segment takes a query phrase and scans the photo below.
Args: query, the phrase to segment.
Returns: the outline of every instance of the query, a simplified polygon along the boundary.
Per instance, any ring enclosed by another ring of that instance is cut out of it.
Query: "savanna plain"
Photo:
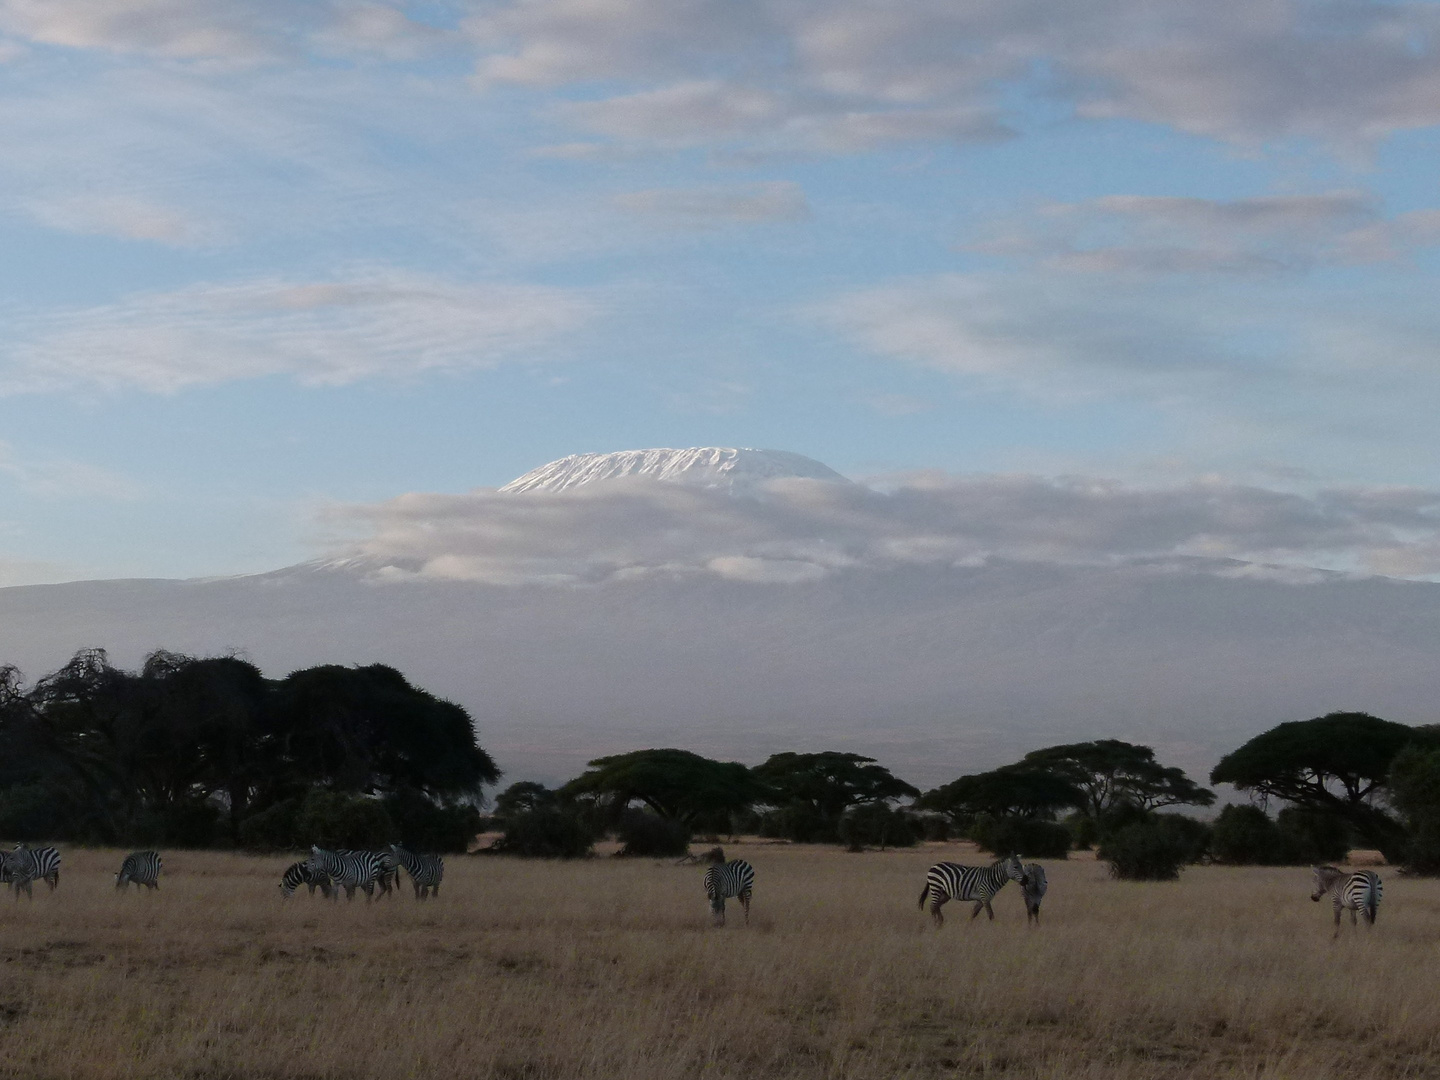
[[[68,849],[59,889],[0,906],[0,1077],[359,1078],[363,1077],[604,1078],[1159,1077],[1440,1077],[1440,883],[1385,874],[1385,897],[1375,929],[1349,927],[1333,944],[1330,903],[1311,904],[1306,868],[1189,867],[1178,883],[1124,884],[1087,856],[1046,863],[1050,884],[1039,929],[1027,927],[1020,892],[1012,883],[996,898],[993,924],[952,902],[939,932],[916,907],[927,866],[936,860],[985,861],[965,844],[863,854],[755,843],[727,846],[727,856],[750,859],[758,875],[750,925],[732,900],[726,927],[712,927],[697,866],[604,858],[568,863],[452,856],[439,899],[417,904],[408,890],[372,904],[278,895],[285,859],[196,852],[169,852],[160,892],[116,894],[112,882],[123,852]]]

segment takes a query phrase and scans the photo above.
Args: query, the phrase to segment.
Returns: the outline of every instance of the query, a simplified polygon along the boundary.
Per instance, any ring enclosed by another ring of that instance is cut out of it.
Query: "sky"
[[[910,500],[855,508],[798,500],[766,536],[814,535],[798,518],[842,516],[869,551],[977,533],[1011,553],[1217,554],[1434,580],[1440,573],[1440,304],[1440,4],[1429,2],[821,0],[516,0],[424,4],[271,0],[0,0],[0,585],[99,577],[220,575],[262,571],[319,556],[355,539],[403,549],[437,511],[510,515],[487,490],[564,454],[658,446],[757,446],[797,451]]]

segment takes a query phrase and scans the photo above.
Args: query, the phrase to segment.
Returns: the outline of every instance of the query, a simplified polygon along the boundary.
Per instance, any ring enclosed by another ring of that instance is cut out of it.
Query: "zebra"
[[[392,845],[390,849],[391,854],[410,876],[415,893],[416,899],[424,900],[429,896],[437,896],[444,872],[443,858],[437,855],[419,855],[412,853],[398,845]]]
[[[715,926],[725,925],[725,901],[727,897],[736,897],[742,906],[747,926],[755,875],[753,867],[745,860],[736,859],[722,864],[710,865],[704,876],[705,891],[709,899],[712,916]]]
[[[367,897],[367,901],[373,899],[375,882],[383,872],[382,858],[374,852],[360,851],[327,851],[312,845],[311,855],[305,864],[311,871],[321,871],[330,878],[334,887],[331,898],[338,899],[340,888],[344,889],[348,900],[352,900],[357,887],[363,889]]]
[[[1334,937],[1339,938],[1342,909],[1349,909],[1353,925],[1358,925],[1356,913],[1363,912],[1368,925],[1374,925],[1383,891],[1382,883],[1378,874],[1368,870],[1348,872],[1333,866],[1313,866],[1315,889],[1310,899],[1318,903],[1326,893],[1331,894],[1334,911],[1335,929]]]
[[[322,871],[310,868],[307,862],[295,862],[285,872],[279,887],[284,898],[290,898],[301,884],[306,884],[312,897],[316,887],[320,887],[325,898],[330,898],[332,890],[330,877]]]
[[[1047,890],[1047,881],[1044,869],[1040,864],[1032,863],[1024,866],[1024,874],[1028,882],[1021,887],[1027,913],[1027,925],[1032,921],[1038,926],[1041,902]]]
[[[1010,880],[1017,880],[1023,888],[1028,887],[1029,879],[1017,855],[1013,854],[987,867],[976,867],[944,862],[933,865],[928,872],[925,886],[919,898],[919,906],[923,911],[929,899],[931,914],[937,928],[943,925],[942,906],[950,899],[974,902],[972,921],[984,909],[992,922],[994,918],[990,900]]]
[[[115,876],[116,891],[125,889],[133,882],[137,887],[144,886],[152,890],[158,890],[159,884],[158,879],[163,869],[161,856],[152,850],[131,853],[123,860],[120,872]]]
[[[388,895],[393,889],[398,890],[400,863],[391,850],[382,850],[373,852],[355,852],[341,851],[340,854],[374,854],[380,861],[380,871],[376,879],[376,884],[378,888],[378,895],[382,897]]]
[[[58,885],[61,857],[54,847],[31,849],[23,844],[17,844],[13,850],[0,857],[0,862],[7,872],[17,900],[22,888],[28,897],[32,897],[32,883],[36,878],[44,879],[52,892]]]

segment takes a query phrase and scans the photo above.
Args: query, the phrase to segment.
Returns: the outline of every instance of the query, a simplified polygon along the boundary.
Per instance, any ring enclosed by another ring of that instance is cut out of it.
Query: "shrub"
[[[317,790],[306,795],[297,814],[294,829],[299,846],[315,845],[326,848],[378,849],[398,841],[400,835],[383,803],[378,800],[348,793]]]
[[[492,845],[491,850],[503,854],[537,858],[578,858],[590,854],[593,844],[592,832],[577,814],[551,807],[512,814],[503,821],[503,835]]]
[[[1185,853],[1185,844],[1162,822],[1151,820],[1134,822],[1107,836],[1099,848],[1098,857],[1109,863],[1112,876],[1124,880],[1151,881],[1175,880],[1179,876]]]
[[[997,817],[980,816],[971,830],[971,838],[983,849],[999,857],[1013,853],[1032,858],[1067,858],[1072,839],[1071,831],[1063,824],[1016,817]]]
[[[1075,850],[1091,850],[1100,837],[1099,825],[1090,814],[1076,811],[1063,819],[1063,823],[1070,832],[1072,844]]]
[[[1180,813],[1162,813],[1154,815],[1153,820],[1182,846],[1183,852],[1180,860],[1187,864],[1199,863],[1209,855],[1212,841],[1212,828],[1207,823]]]
[[[1406,841],[1404,869],[1407,873],[1426,876],[1440,875],[1440,822],[1427,818],[1421,820]]]
[[[296,828],[296,822],[302,800],[298,797],[280,801],[268,808],[244,819],[239,825],[239,840],[242,847],[253,850],[264,851],[286,850],[300,846]]]
[[[414,850],[428,852],[465,853],[481,829],[482,816],[477,808],[469,804],[438,805],[423,794],[412,789],[402,789],[384,798],[384,805],[399,833],[402,843]]]
[[[950,820],[944,816],[935,814],[925,814],[918,817],[922,832],[922,839],[929,841],[937,841],[942,842],[950,840],[952,836],[952,828]]]
[[[669,857],[684,856],[687,852],[692,831],[686,824],[672,819],[662,818],[653,813],[637,810],[627,810],[621,817],[616,833],[624,845],[619,853],[624,856]]]
[[[1294,808],[1282,810],[1277,820],[1272,820],[1258,806],[1232,805],[1223,809],[1213,826],[1212,852],[1220,861],[1240,865],[1303,865],[1344,860],[1349,848],[1348,829],[1344,823],[1331,816]]]
[[[837,831],[839,840],[851,851],[858,851],[867,846],[878,847],[912,847],[918,843],[916,824],[911,815],[881,803],[871,803],[852,808],[841,817]]]
[[[838,831],[834,822],[828,820],[808,804],[795,804],[778,808],[766,814],[761,821],[760,835],[764,836],[785,839],[798,843],[835,843],[839,838]]]

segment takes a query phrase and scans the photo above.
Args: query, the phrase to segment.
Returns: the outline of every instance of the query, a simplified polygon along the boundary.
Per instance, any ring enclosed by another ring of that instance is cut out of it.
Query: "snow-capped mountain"
[[[571,455],[543,465],[504,485],[500,490],[507,493],[540,492],[552,493],[616,478],[639,477],[710,488],[719,488],[745,495],[764,482],[778,479],[799,478],[848,483],[847,479],[819,461],[793,452],[747,448],[698,447],[683,449],[661,448]]]

